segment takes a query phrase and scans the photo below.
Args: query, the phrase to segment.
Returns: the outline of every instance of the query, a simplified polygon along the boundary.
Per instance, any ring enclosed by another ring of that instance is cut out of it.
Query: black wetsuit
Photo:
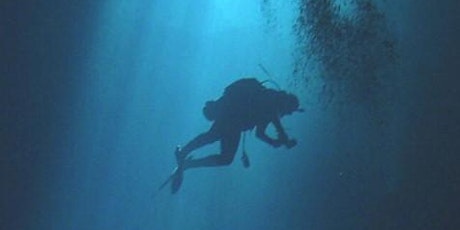
[[[280,145],[279,140],[287,140],[287,137],[282,127],[279,118],[284,115],[279,112],[279,100],[277,100],[278,91],[270,89],[266,89],[249,98],[238,94],[229,98],[222,98],[223,109],[208,131],[199,135],[187,144],[180,150],[183,157],[187,156],[192,151],[206,145],[220,140],[220,154],[211,155],[200,159],[185,160],[184,165],[185,169],[200,167],[207,167],[228,165],[232,162],[237,151],[242,132],[256,128],[256,134],[258,138],[276,147]],[[272,122],[278,132],[278,140],[272,139],[265,134],[265,129]]]

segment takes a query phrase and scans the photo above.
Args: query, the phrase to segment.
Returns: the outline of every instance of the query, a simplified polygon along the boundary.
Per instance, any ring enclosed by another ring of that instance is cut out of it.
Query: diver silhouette
[[[280,121],[281,117],[291,114],[296,111],[300,112],[298,98],[294,95],[284,91],[271,89],[264,86],[263,83],[254,78],[244,78],[236,81],[226,87],[223,95],[218,100],[206,102],[203,111],[205,117],[213,123],[210,129],[194,138],[182,148],[178,146],[175,152],[175,157],[178,165],[172,176],[171,192],[176,193],[179,189],[183,180],[183,172],[188,169],[202,167],[211,167],[228,165],[232,163],[237,150],[242,132],[256,128],[256,137],[274,147],[286,146],[288,148],[294,147],[297,143],[295,139],[289,139]],[[220,153],[197,159],[191,157],[187,157],[192,151],[217,141],[220,141]],[[269,124],[273,124],[278,135],[276,139],[270,137],[266,134],[266,130]]]

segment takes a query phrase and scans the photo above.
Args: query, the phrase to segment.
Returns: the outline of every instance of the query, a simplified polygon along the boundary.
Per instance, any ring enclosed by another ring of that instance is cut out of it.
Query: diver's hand
[[[289,149],[297,145],[297,141],[294,139],[289,139],[287,135],[284,133],[280,133],[279,138],[277,141],[278,142],[282,145],[287,146],[285,147]]]
[[[297,141],[294,139],[289,139],[291,140],[288,140],[285,142],[285,146],[289,149],[297,145]]]
[[[271,144],[274,148],[278,148],[282,146],[282,145],[285,143],[279,140],[273,140]]]
[[[297,141],[294,139],[286,139],[284,140],[273,140],[271,144],[274,148],[278,148],[284,145],[285,146],[289,149],[297,145]]]

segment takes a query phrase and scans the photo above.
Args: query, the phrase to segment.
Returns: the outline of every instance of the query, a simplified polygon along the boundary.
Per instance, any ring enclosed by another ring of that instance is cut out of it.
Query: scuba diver
[[[226,87],[223,95],[218,100],[207,101],[203,109],[203,113],[206,118],[213,123],[209,130],[197,136],[184,146],[176,148],[175,155],[177,166],[171,176],[171,192],[176,193],[182,184],[184,171],[192,168],[224,166],[232,163],[237,150],[242,132],[256,128],[256,137],[275,148],[282,146],[289,148],[294,147],[297,143],[295,139],[289,139],[281,123],[280,119],[284,116],[303,111],[299,106],[298,98],[294,95],[284,91],[271,89],[264,86],[265,82],[261,82],[254,78],[244,78],[236,81]],[[220,154],[211,155],[198,159],[193,159],[189,154],[194,150],[220,140]],[[269,124],[273,124],[277,133],[277,139],[269,137],[266,133],[266,129]],[[247,168],[250,162],[244,162],[247,157],[243,151],[243,162]]]

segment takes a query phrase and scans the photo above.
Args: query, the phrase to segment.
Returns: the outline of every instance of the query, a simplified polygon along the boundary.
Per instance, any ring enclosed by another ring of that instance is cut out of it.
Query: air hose
[[[243,164],[243,165],[245,168],[249,168],[250,166],[250,162],[248,156],[246,152],[245,145],[246,132],[243,132],[242,150],[242,155],[241,160]]]

